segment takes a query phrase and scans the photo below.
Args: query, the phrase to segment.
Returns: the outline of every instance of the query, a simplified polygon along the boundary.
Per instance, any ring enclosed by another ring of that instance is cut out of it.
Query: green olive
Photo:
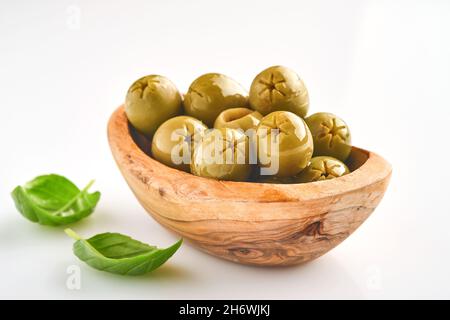
[[[231,108],[233,109],[228,109],[220,113],[214,123],[214,128],[218,129],[223,128],[241,129],[245,131],[252,128],[255,128],[259,123],[263,116],[258,112],[251,109],[245,108]]]
[[[252,173],[252,167],[249,163],[249,139],[242,131],[234,129],[225,128],[208,130],[201,143],[196,146],[191,164],[191,173],[198,176],[222,180],[243,181],[247,181]]]
[[[352,148],[351,145],[351,136],[350,131],[346,123],[340,118],[330,113],[320,112],[322,113],[316,113],[306,118],[305,120],[312,134],[314,142],[314,156],[330,156],[338,159],[342,161],[346,160],[350,154]]]
[[[249,101],[252,108],[259,111],[263,116],[275,111],[290,111],[301,117],[305,117],[309,108],[309,97],[307,89],[305,85],[298,75],[291,69],[281,66],[274,66],[264,70],[256,76],[251,85],[249,97]]]
[[[302,118],[290,112],[284,111],[276,111],[264,117],[261,121],[257,128],[256,134],[258,150],[258,161],[261,167],[271,169],[268,173],[280,177],[287,177],[295,175],[307,166],[312,156],[313,150],[313,140],[310,131]]]
[[[295,180],[299,183],[304,183],[325,180],[337,178],[349,173],[350,172],[348,168],[344,163],[339,160],[332,157],[325,156],[321,156],[312,158],[310,164],[295,177]]]
[[[217,116],[223,111],[230,108],[245,107],[248,105],[248,95],[245,89],[239,83],[225,75],[214,73],[209,73],[201,76],[192,82],[185,96],[184,101],[185,110],[187,115],[192,116],[204,122],[208,127],[212,127]]]
[[[207,128],[202,122],[192,117],[186,116],[177,116],[166,121],[158,128],[153,137],[151,150],[154,158],[164,164],[171,167],[188,172],[190,171],[191,155],[195,142],[200,140],[200,137]]]
[[[126,97],[125,106],[126,115],[131,124],[140,132],[149,137],[151,137],[159,126],[165,121],[181,113],[182,107],[180,94],[174,84],[168,79],[159,75],[150,75],[141,78],[134,82],[129,89]]]

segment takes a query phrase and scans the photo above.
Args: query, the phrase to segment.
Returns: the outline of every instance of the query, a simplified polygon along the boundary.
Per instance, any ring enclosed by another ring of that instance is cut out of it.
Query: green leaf
[[[165,249],[159,249],[155,246],[151,246],[118,233],[104,233],[96,235],[88,239],[83,239],[71,229],[64,230],[68,235],[76,240],[73,246],[74,254],[81,260],[85,262],[92,267],[99,270],[122,275],[141,275],[150,272],[154,270],[166,262],[178,249],[182,243],[182,238],[173,245]]]
[[[12,192],[12,197],[19,212],[30,221],[37,222],[43,225],[49,225],[53,226],[64,225],[75,222],[90,215],[94,210],[100,198],[100,192],[88,193],[88,189],[93,184],[93,180],[82,190],[78,189],[71,181],[62,176],[54,174],[39,176],[22,186],[17,186]]]

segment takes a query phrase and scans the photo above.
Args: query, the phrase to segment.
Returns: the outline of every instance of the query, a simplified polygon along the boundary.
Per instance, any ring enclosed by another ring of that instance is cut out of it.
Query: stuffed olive
[[[191,173],[198,176],[209,178],[213,178],[221,180],[244,181],[248,180],[252,172],[252,167],[249,163],[249,141],[247,136],[240,130],[225,128],[213,129],[206,132],[201,143],[196,146],[191,164]]]
[[[218,115],[223,111],[230,108],[245,107],[248,105],[248,95],[245,89],[239,83],[225,75],[216,73],[209,73],[201,76],[192,82],[184,98],[185,111],[187,115],[194,117],[205,123],[208,127],[212,127]]]
[[[264,117],[261,121],[257,128],[256,135],[258,152],[257,150],[258,161],[261,167],[266,168],[265,172],[260,172],[264,175],[274,175],[278,177],[287,177],[292,176],[298,173],[308,165],[313,153],[313,140],[310,131],[304,121],[298,116],[290,112],[284,111],[276,111]]]
[[[251,85],[249,96],[249,101],[252,108],[265,115],[275,111],[290,111],[301,117],[305,117],[309,108],[309,97],[307,89],[304,83],[296,73],[290,69],[282,66],[273,66],[263,71],[256,76]]]
[[[151,151],[154,158],[164,164],[171,167],[188,172],[190,171],[191,156],[196,142],[200,140],[203,133],[207,128],[202,122],[192,117],[186,116],[177,116],[166,121],[159,127],[154,135],[152,142]]]
[[[148,137],[151,137],[159,126],[165,121],[181,113],[182,106],[180,93],[172,82],[168,79],[159,75],[150,75],[141,78],[134,82],[129,89],[126,96],[125,107],[126,114],[128,119],[134,128]]]
[[[339,177],[349,173],[349,169],[344,163],[339,160],[332,157],[322,156],[317,157],[312,157],[310,164],[295,177],[296,182],[300,183],[304,183],[331,179]]]
[[[346,123],[340,118],[331,113],[321,112],[320,113],[316,113],[306,118],[305,120],[312,134],[314,142],[314,156],[330,156],[338,159],[342,161],[346,160],[350,154],[352,146],[351,145],[351,136],[350,131]]]

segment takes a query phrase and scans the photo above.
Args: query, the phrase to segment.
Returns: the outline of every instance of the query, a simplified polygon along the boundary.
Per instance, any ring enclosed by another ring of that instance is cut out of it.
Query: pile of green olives
[[[248,92],[241,84],[226,75],[215,73],[204,74],[193,81],[183,97],[170,79],[160,75],[150,75],[140,78],[131,85],[126,96],[125,111],[130,124],[149,142],[149,152],[152,157],[167,166],[203,177],[223,180],[286,184],[312,182],[337,178],[346,175],[350,172],[345,163],[352,151],[350,130],[343,120],[332,113],[320,112],[307,116],[310,104],[308,91],[302,79],[291,69],[281,66],[272,66],[259,73],[254,79]]]

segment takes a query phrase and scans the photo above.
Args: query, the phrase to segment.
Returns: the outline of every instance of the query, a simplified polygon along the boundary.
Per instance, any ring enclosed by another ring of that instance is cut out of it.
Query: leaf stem
[[[88,184],[82,191],[86,191],[94,184],[95,180],[91,180]]]
[[[67,235],[75,240],[82,240],[82,238],[75,232],[71,229],[70,228],[66,228],[64,231]]]
[[[74,204],[77,199],[92,186],[95,181],[96,180],[91,180],[86,187],[82,190],[74,197],[69,201],[61,208],[54,213],[56,215],[58,215],[63,212]]]

